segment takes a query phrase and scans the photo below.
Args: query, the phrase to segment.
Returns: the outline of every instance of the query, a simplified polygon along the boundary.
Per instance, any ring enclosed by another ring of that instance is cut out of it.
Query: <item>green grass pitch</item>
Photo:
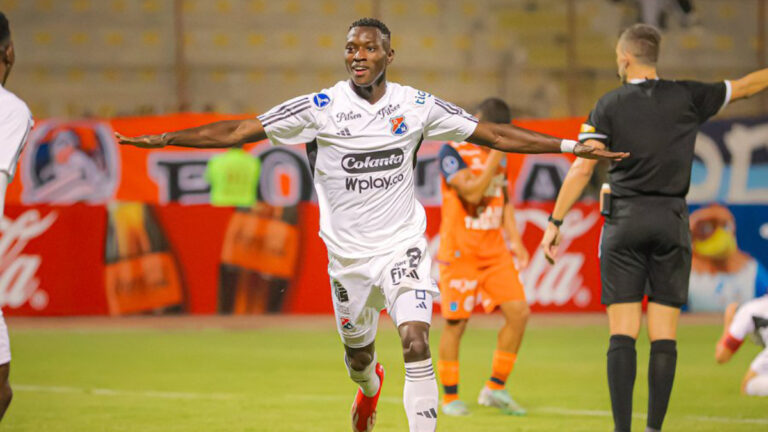
[[[10,321],[13,360],[10,378],[16,392],[2,426],[4,430],[41,432],[184,431],[338,432],[351,430],[348,412],[355,389],[345,373],[340,342],[333,328],[333,317],[311,320],[306,329],[289,324],[257,329],[58,328],[16,326]],[[468,403],[473,414],[464,418],[439,417],[439,432],[500,431],[608,431],[612,428],[604,369],[607,329],[591,320],[566,326],[546,324],[546,318],[534,317],[509,384],[512,395],[530,411],[526,417],[510,417],[476,404],[476,396],[489,372],[491,355],[495,345],[495,331],[488,326],[469,327],[462,346],[460,396]],[[664,431],[768,431],[768,400],[739,395],[738,387],[743,374],[758,348],[747,343],[728,366],[715,365],[712,352],[721,330],[714,324],[685,324],[680,331],[678,373]],[[403,367],[396,334],[389,321],[383,319],[376,346],[387,374],[379,408],[376,432],[408,431],[402,404]],[[638,344],[638,374],[635,393],[635,430],[644,430],[648,339],[642,335]],[[439,330],[438,323],[432,334],[435,357]]]

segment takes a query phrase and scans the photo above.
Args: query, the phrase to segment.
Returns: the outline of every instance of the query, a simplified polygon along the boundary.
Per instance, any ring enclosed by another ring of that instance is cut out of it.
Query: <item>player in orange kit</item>
[[[515,263],[504,238],[504,231],[521,268],[527,267],[529,257],[515,225],[514,208],[508,201],[503,153],[464,142],[444,144],[439,153],[443,198],[439,248],[441,305],[446,324],[440,343],[439,375],[444,389],[442,411],[448,415],[467,415],[469,411],[465,403],[458,399],[459,364],[458,357],[460,340],[479,294],[484,310],[489,313],[499,307],[506,321],[499,332],[497,346],[493,358],[491,375],[478,398],[478,404],[496,407],[509,414],[524,415],[526,411],[514,401],[505,389],[506,380],[513,368],[529,314],[529,309]],[[509,124],[511,120],[508,106],[501,99],[491,98],[482,102],[478,108],[477,118],[486,122]]]

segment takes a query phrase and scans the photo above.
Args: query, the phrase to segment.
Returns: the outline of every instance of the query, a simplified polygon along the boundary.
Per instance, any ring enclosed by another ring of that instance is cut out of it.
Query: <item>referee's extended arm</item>
[[[731,81],[732,88],[732,92],[730,100],[731,102],[739,99],[748,98],[768,88],[768,68],[753,72],[737,80]]]
[[[564,180],[561,188],[558,194],[552,216],[553,219],[562,220],[574,204],[582,194],[592,175],[597,164],[597,160],[577,158],[571,166]],[[549,221],[540,245],[544,252],[546,259],[552,264],[554,264],[557,251],[561,238],[559,227],[553,223]],[[601,149],[606,148],[604,144],[596,140],[587,140],[585,144]]]

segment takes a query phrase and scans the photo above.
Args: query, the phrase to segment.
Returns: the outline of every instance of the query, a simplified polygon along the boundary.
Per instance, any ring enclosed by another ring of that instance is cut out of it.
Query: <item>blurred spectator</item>
[[[639,10],[639,20],[644,23],[665,30],[667,29],[670,15],[680,14],[680,25],[684,27],[689,27],[698,24],[699,20],[695,12],[693,0],[632,0]],[[622,0],[614,0],[615,3]]]

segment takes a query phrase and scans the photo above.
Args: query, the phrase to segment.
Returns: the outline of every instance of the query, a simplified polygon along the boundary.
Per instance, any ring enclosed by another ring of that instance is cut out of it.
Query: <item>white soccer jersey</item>
[[[463,110],[422,91],[389,82],[384,96],[373,105],[355,94],[349,81],[341,81],[331,88],[292,99],[258,117],[274,145],[306,143],[320,209],[320,234],[332,254],[349,258],[363,258],[391,252],[400,245],[423,235],[427,224],[424,209],[416,199],[413,174],[418,148],[422,140],[465,141],[475,130],[478,121]]]
[[[768,347],[768,294],[764,296],[754,299],[743,304],[739,307],[728,330],[730,336],[740,341],[744,340],[748,335],[752,334],[756,342],[764,347]]]
[[[24,102],[12,93],[4,88],[0,84],[0,171],[6,172],[10,179],[13,177],[18,159],[25,143],[29,132],[33,125],[33,122],[30,110]]]

